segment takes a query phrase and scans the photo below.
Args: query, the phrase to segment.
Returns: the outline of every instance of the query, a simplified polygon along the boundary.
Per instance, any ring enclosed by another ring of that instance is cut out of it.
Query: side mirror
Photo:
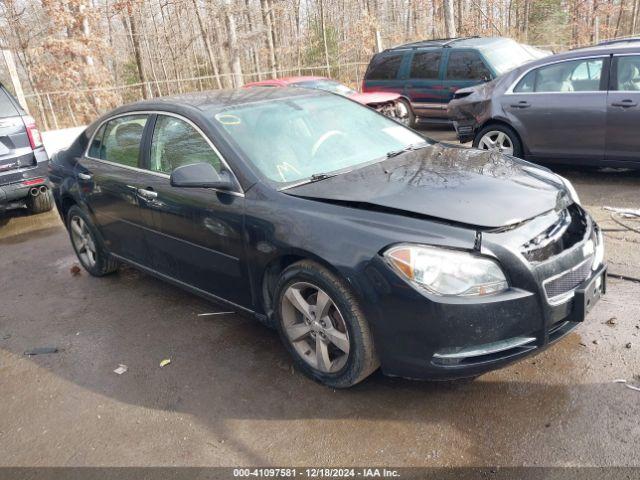
[[[231,176],[228,172],[224,171],[218,173],[213,166],[208,163],[197,163],[178,167],[173,170],[170,177],[170,184],[175,187],[194,188],[215,188],[221,190],[233,190],[234,186]]]

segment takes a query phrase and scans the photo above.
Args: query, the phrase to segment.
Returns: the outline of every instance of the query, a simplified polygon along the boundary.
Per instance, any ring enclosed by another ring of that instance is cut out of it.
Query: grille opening
[[[591,256],[573,268],[562,273],[543,282],[546,295],[551,303],[563,297],[574,290],[583,282],[588,278],[591,272],[591,267],[593,263],[593,257]]]
[[[522,252],[525,258],[531,262],[540,262],[549,259],[570,248],[584,239],[587,229],[587,219],[583,210],[575,204],[573,204],[561,212],[558,221],[552,225],[547,229],[522,246]]]

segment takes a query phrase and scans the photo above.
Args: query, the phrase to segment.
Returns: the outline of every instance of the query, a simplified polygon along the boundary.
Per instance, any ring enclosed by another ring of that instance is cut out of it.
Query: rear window
[[[396,79],[402,61],[403,55],[401,52],[400,54],[382,55],[377,55],[371,60],[366,77],[369,80],[387,80]]]
[[[484,63],[479,53],[475,51],[452,51],[449,55],[446,77],[449,80],[470,80],[487,81],[492,78],[491,73]]]
[[[410,78],[415,79],[438,79],[439,77],[440,64],[441,60],[441,52],[437,51],[425,51],[415,53],[412,60],[411,67]]]
[[[132,167],[138,167],[140,146],[144,129],[147,119],[147,115],[130,115],[115,118],[106,123],[96,134],[89,150],[89,156],[95,158],[105,160],[122,165]]]
[[[5,91],[5,89],[0,86],[0,118],[2,118],[20,115],[21,113],[18,111],[9,97],[9,93]]]

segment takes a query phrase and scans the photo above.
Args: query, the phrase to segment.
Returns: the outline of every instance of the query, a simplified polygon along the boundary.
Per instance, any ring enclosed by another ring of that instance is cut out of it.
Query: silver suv
[[[49,159],[43,145],[40,133],[36,126],[33,118],[27,114],[10,93],[0,83],[0,212],[9,209],[27,207],[33,214],[51,210],[53,204],[47,177]]]

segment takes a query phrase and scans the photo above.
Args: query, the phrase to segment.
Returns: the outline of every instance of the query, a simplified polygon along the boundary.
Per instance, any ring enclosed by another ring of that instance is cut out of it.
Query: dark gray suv
[[[34,119],[25,112],[9,92],[0,83],[0,212],[8,209],[26,207],[33,213],[38,213],[50,210],[53,205],[47,177],[48,173],[48,157],[43,145],[40,133],[35,124]]]
[[[475,147],[486,149],[498,148],[505,152],[531,161],[621,167],[640,167],[640,137],[637,132],[640,119],[640,41],[627,41],[575,50],[552,56],[526,64],[488,83],[475,87],[458,90],[449,106],[449,113],[454,120],[459,139],[463,142],[472,140]]]

